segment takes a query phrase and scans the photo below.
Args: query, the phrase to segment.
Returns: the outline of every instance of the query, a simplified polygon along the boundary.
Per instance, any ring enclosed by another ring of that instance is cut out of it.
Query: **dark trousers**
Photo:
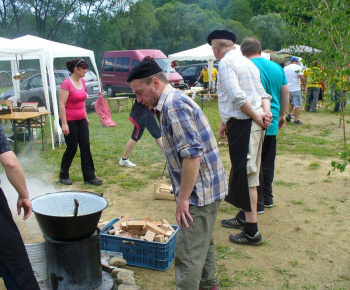
[[[258,191],[258,211],[264,209],[264,204],[273,204],[272,183],[273,183],[275,166],[276,148],[276,135],[266,135],[264,141],[262,150],[261,163],[261,168],[259,178],[260,184],[257,189]]]
[[[21,290],[21,288],[9,270],[6,265],[3,261],[1,257],[0,258],[0,277],[2,277],[4,281],[6,289],[17,290]]]
[[[95,170],[90,149],[89,134],[88,126],[86,118],[82,119],[83,120],[67,121],[70,133],[66,136],[64,136],[66,145],[66,150],[62,158],[60,173],[60,178],[69,178],[69,169],[71,165],[77,150],[79,144],[81,159],[81,167],[83,175],[84,181],[89,181],[95,178]],[[61,126],[61,120],[60,123]]]

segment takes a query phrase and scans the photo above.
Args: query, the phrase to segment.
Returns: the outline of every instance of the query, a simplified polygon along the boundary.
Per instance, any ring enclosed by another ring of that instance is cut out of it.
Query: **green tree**
[[[251,28],[256,34],[260,40],[264,49],[278,50],[282,48],[282,45],[286,45],[291,43],[292,39],[287,25],[283,20],[278,14],[269,14],[265,15],[261,15],[255,16],[251,19],[249,24]]]
[[[341,102],[344,102],[344,90],[350,88],[350,69],[349,65],[350,61],[349,56],[350,39],[349,35],[350,31],[350,23],[349,19],[350,13],[350,4],[348,0],[296,0],[292,3],[285,3],[283,7],[284,10],[283,15],[285,19],[295,26],[295,44],[300,43],[320,49],[322,53],[311,55],[315,61],[319,61],[327,76],[329,86],[335,86],[337,90],[341,93],[342,98]],[[344,170],[350,155],[347,151],[345,117],[343,110],[343,106],[341,106],[340,117],[340,122],[343,132],[343,145],[345,153],[340,155],[344,162],[341,164],[335,162],[331,164],[336,168]]]
[[[247,25],[252,17],[253,16],[253,12],[247,0],[231,0],[228,4],[228,5],[223,8],[223,10],[222,14],[224,18],[229,19],[235,20],[240,22],[244,25]]]

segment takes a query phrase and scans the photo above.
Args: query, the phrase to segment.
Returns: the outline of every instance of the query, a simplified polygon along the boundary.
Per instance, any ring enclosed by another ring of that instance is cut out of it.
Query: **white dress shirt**
[[[240,110],[240,107],[248,101],[256,112],[263,113],[261,98],[271,99],[270,95],[266,93],[261,83],[260,73],[257,67],[247,58],[240,53],[237,48],[226,53],[224,57],[220,60],[217,84],[218,100],[219,109],[222,121],[225,123],[231,118],[240,119],[249,119],[249,117]]]

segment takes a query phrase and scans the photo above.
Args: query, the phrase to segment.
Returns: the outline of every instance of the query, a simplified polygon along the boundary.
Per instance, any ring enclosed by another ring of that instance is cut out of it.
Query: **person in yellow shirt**
[[[311,108],[311,112],[316,112],[316,108],[317,106],[318,100],[322,86],[321,83],[323,79],[323,73],[321,69],[315,66],[311,68],[307,68],[303,73],[306,79],[307,84],[306,86],[307,90],[306,103],[305,110],[306,112],[310,112],[310,108]]]
[[[208,66],[204,65],[202,68],[201,72],[197,80],[198,82],[202,76],[203,78],[203,87],[204,89],[208,89],[209,85],[209,73]]]
[[[211,91],[214,92],[215,92],[216,88],[216,78],[218,74],[218,72],[216,68],[214,66],[212,69],[212,78]]]

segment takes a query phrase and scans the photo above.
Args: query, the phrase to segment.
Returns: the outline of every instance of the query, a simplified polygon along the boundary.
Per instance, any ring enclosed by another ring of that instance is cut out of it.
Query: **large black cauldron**
[[[107,207],[108,203],[107,200],[100,195],[94,193],[81,191],[64,191],[51,193],[32,199],[33,212],[34,212],[39,225],[44,235],[52,239],[59,241],[77,241],[85,239],[91,236],[96,231],[97,225],[103,210]],[[79,203],[77,216],[74,216],[74,212],[76,208],[75,198]]]

